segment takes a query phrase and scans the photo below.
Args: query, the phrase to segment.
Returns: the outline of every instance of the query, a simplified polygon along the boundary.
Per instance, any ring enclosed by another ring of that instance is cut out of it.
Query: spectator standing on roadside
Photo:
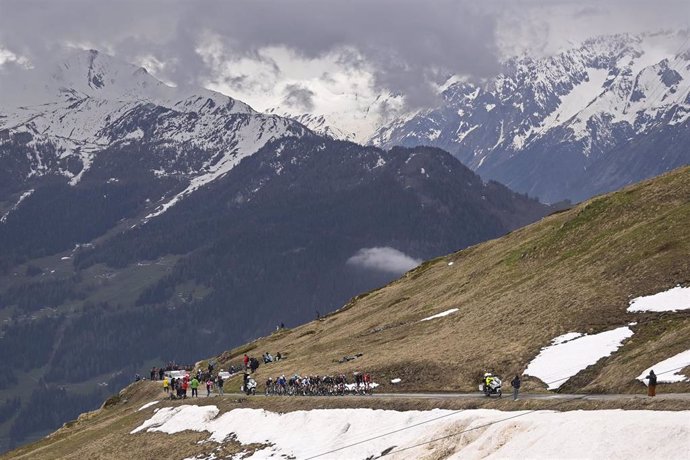
[[[190,386],[192,390],[192,397],[198,397],[198,393],[199,381],[195,376],[191,381],[190,384]]]
[[[165,393],[167,394],[169,391],[169,382],[167,377],[164,377],[163,380],[163,388]]]
[[[222,378],[219,374],[217,378],[218,394],[221,396],[223,396],[224,392],[223,391],[223,387],[224,383]]]
[[[656,394],[657,377],[653,370],[650,370],[650,373],[644,378],[649,380],[648,389],[648,396],[653,398]]]
[[[520,375],[516,375],[514,379],[511,381],[511,385],[513,389],[513,399],[514,401],[518,399],[519,390],[521,386],[521,380],[519,376]]]

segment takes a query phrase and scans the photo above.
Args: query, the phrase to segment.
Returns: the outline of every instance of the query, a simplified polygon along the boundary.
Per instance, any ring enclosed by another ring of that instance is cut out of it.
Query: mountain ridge
[[[91,50],[72,52],[66,60],[56,66],[35,105],[21,106],[0,117],[0,148],[25,150],[27,158],[16,165],[18,155],[0,154],[4,175],[8,176],[9,193],[21,193],[35,181],[48,177],[66,177],[72,185],[78,183],[103,150],[118,144],[145,144],[149,148],[143,154],[151,157],[150,171],[160,177],[174,177],[188,184],[179,194],[160,204],[151,216],[162,213],[184,196],[225,174],[243,158],[253,153],[267,142],[288,135],[301,136],[309,132],[303,125],[285,118],[261,114],[242,102],[216,92],[199,88],[177,88],[169,86],[151,76],[145,69],[118,60],[105,54]],[[42,69],[27,71],[32,78],[43,79]],[[26,84],[15,76],[14,81],[24,88]],[[24,97],[25,92],[19,91],[18,97]]]
[[[685,83],[690,79],[687,48],[690,32],[686,31],[651,34],[602,36],[585,41],[581,46],[544,59],[515,58],[506,63],[507,71],[482,86],[462,80],[448,85],[442,92],[443,101],[439,106],[396,121],[382,128],[370,141],[378,145],[434,145],[449,151],[482,176],[500,181],[514,189],[552,202],[567,198],[576,201],[623,186],[688,163],[690,158],[687,150],[669,160],[664,153],[675,145],[664,140],[662,129],[680,135],[687,131],[690,114],[690,88]],[[625,158],[634,165],[642,157],[649,154],[647,150],[629,149],[622,161],[609,159],[615,150],[622,157],[621,147],[631,139],[656,144],[657,169],[624,167]],[[588,178],[597,168],[608,168],[609,184],[602,188],[588,182]]]

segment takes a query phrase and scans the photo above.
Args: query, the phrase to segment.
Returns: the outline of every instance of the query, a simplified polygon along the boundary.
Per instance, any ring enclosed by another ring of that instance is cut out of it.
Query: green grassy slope
[[[356,298],[336,313],[294,329],[280,332],[221,355],[220,363],[237,362],[245,350],[257,356],[266,351],[288,353],[287,361],[259,367],[258,380],[281,373],[348,373],[357,369],[371,371],[381,383],[393,377],[403,378],[402,390],[474,390],[478,376],[487,368],[506,376],[520,371],[556,336],[569,332],[595,333],[635,322],[634,335],[617,352],[565,383],[563,389],[610,392],[641,391],[635,377],[649,366],[690,347],[690,312],[666,313],[626,313],[630,298],[654,293],[690,281],[690,166],[666,175],[584,203],[505,236],[438,259],[428,261],[387,286]],[[420,323],[419,319],[456,307],[460,311],[444,318]],[[336,362],[340,357],[364,352],[362,358],[342,364]],[[681,383],[675,387],[690,388]]]
[[[522,371],[539,350],[557,336],[569,332],[595,333],[630,324],[634,334],[618,351],[565,382],[562,391],[579,392],[642,393],[645,387],[634,379],[649,366],[690,348],[690,311],[661,313],[626,313],[630,299],[690,283],[690,166],[660,177],[586,202],[503,237],[422,264],[386,287],[358,296],[333,314],[292,329],[282,330],[214,357],[219,368],[238,363],[245,352],[258,357],[265,351],[286,353],[288,359],[260,367],[255,377],[259,382],[280,374],[332,374],[368,370],[384,391],[474,391],[480,374],[487,368],[505,376]],[[132,386],[123,393],[133,401],[88,415],[49,438],[8,454],[8,458],[52,458],[114,455],[114,450],[126,445],[129,451],[147,455],[153,445],[169,453],[197,453],[204,449],[195,443],[204,436],[195,434],[159,439],[152,435],[135,439],[126,434],[146,417],[134,410],[146,401],[162,396],[157,385],[144,383]],[[258,398],[248,400],[228,397],[220,409],[263,406],[271,410],[359,405],[403,409],[420,408],[414,402],[344,398]],[[574,404],[563,409],[615,407],[645,409],[687,409],[687,404],[633,398],[632,402],[588,403]],[[481,403],[472,400],[457,407],[494,407],[502,409],[550,408],[547,403]],[[690,383],[664,384],[659,392],[690,392]],[[542,391],[546,386],[533,377],[525,381],[525,391]],[[420,319],[456,307],[459,312],[430,322]],[[337,362],[342,356],[362,353],[361,357],[345,363]],[[447,402],[430,401],[424,407],[447,406]],[[237,378],[225,388],[236,391],[240,383]],[[394,387],[386,382],[397,376],[403,381]]]

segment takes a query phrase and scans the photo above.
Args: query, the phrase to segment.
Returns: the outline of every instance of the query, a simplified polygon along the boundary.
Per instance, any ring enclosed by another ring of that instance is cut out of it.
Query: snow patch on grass
[[[552,345],[557,345],[565,343],[580,337],[584,334],[581,333],[571,332],[572,333],[567,333],[552,340]]]
[[[460,309],[456,308],[453,308],[443,312],[424,318],[418,322],[420,322],[427,321],[447,316],[456,312]]]
[[[653,295],[638,297],[630,301],[630,304],[627,310],[629,312],[641,312],[645,311],[658,312],[677,311],[690,309],[690,287],[685,287],[677,286],[673,288]]]
[[[138,411],[141,411],[153,406],[154,405],[158,404],[161,401],[153,401],[143,405],[143,406],[138,409]]]
[[[625,326],[616,329],[592,335],[582,335],[578,333],[569,333],[555,338],[550,346],[543,348],[537,357],[530,362],[524,373],[538,378],[548,385],[549,390],[557,389],[569,379],[587,367],[596,363],[601,359],[612,354],[621,346],[623,341],[633,335],[633,331],[629,327]]]
[[[208,406],[186,405],[174,407],[166,408],[160,410],[138,427],[129,433],[134,434],[145,430],[151,432],[156,431],[171,434],[186,430],[199,431],[208,431],[207,424],[218,415],[219,410],[216,406],[210,405]]]
[[[690,350],[687,350],[654,365],[644,371],[637,379],[648,385],[648,381],[644,379],[652,369],[657,376],[657,383],[670,383],[683,382],[689,380],[688,377],[680,373],[683,368],[690,367]]]

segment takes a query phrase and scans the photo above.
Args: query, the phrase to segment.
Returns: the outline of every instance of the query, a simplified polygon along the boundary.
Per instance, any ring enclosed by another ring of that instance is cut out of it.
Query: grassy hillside
[[[661,177],[578,205],[506,236],[426,263],[389,285],[357,297],[333,314],[293,329],[285,329],[215,357],[221,367],[239,363],[244,352],[258,357],[261,353],[281,351],[288,359],[259,367],[257,381],[280,374],[349,373],[357,369],[372,372],[385,391],[444,390],[473,390],[481,373],[488,368],[504,376],[521,371],[536,354],[556,336],[569,332],[595,333],[635,322],[633,335],[616,353],[579,373],[562,387],[564,391],[638,393],[644,389],[635,379],[646,367],[690,348],[690,313],[626,313],[629,299],[690,282],[690,166]],[[198,444],[207,435],[188,431],[171,438],[159,433],[127,434],[151,415],[149,411],[137,411],[144,403],[164,397],[159,383],[138,382],[107,402],[103,409],[80,417],[45,439],[7,454],[7,458],[119,458],[122,452],[141,457],[156,455],[179,457],[210,453],[216,444]],[[194,400],[199,404],[217,404],[222,413],[239,407],[260,407],[281,412],[299,409],[339,407],[366,407],[395,409],[462,408],[484,407],[505,410],[542,409],[628,409],[687,410],[687,400],[632,398],[604,401],[593,400],[558,402],[547,399],[518,401],[477,399],[408,400],[397,398],[249,398],[232,396]],[[420,322],[422,318],[456,307],[459,312],[436,320]],[[690,391],[689,383],[663,385],[661,392]],[[226,455],[246,448],[231,441],[222,445]],[[526,383],[526,390],[544,389],[543,383],[531,377]],[[356,360],[339,364],[340,357],[362,353]],[[387,383],[393,376],[403,379],[394,389]],[[162,401],[157,407],[182,404],[176,401]],[[236,379],[226,390],[236,390],[240,382]]]
[[[395,377],[403,378],[399,390],[473,390],[482,371],[490,369],[504,376],[523,371],[530,360],[555,337],[568,332],[594,333],[635,322],[634,335],[617,352],[569,380],[562,388],[569,391],[606,392],[633,392],[642,390],[635,378],[650,365],[690,348],[690,313],[625,313],[630,299],[690,282],[690,166],[606,196],[598,197],[501,238],[425,263],[386,287],[358,296],[334,314],[293,329],[281,331],[219,356],[222,367],[237,362],[245,351],[257,357],[266,351],[288,354],[287,360],[259,367],[257,381],[282,373],[321,374],[368,370],[382,384]],[[433,321],[418,322],[422,318],[456,307],[459,312]],[[340,365],[338,358],[363,352],[360,358]],[[687,384],[675,384],[668,389],[690,389]],[[532,378],[527,387],[544,387]]]

